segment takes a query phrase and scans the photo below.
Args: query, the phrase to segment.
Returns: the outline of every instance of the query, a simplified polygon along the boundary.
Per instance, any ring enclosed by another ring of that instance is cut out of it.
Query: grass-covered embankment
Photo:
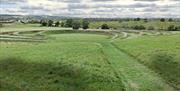
[[[180,67],[180,49],[179,51],[180,45],[180,36],[179,34],[176,34],[172,35],[167,35],[149,36],[140,36],[138,37],[121,40],[122,39],[118,39],[113,43],[120,49],[126,53],[130,55],[141,62],[142,63],[152,69],[156,72],[160,74],[166,81],[178,89],[180,89],[179,84],[180,86],[180,71],[179,73]]]

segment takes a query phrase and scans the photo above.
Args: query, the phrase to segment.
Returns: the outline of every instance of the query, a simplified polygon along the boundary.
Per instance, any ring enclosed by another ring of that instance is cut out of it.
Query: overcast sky
[[[91,17],[112,18],[121,17],[119,18],[128,17],[155,17],[153,18],[160,17],[165,17],[180,18],[180,0],[0,0],[0,14],[7,14],[28,15],[49,15],[62,16],[83,17]]]

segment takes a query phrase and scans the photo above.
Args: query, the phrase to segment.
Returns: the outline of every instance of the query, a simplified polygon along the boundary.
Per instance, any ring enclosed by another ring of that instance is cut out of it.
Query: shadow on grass
[[[83,85],[83,77],[85,72],[81,69],[69,64],[59,63],[55,64],[51,63],[31,63],[18,58],[8,58],[6,59],[0,60],[0,74],[2,75],[0,79],[0,89],[4,91],[6,90],[8,91],[12,88],[15,89],[11,91],[57,91],[61,90],[66,91],[83,91],[85,88],[86,87],[84,83]],[[89,89],[89,91],[93,91],[93,89]]]
[[[157,72],[171,84],[177,89],[180,90],[180,87],[177,86],[180,84],[180,63],[175,61],[174,60],[174,55],[171,54],[167,52],[157,51],[151,55],[151,60],[152,62],[150,66],[151,67]]]
[[[57,62],[55,63],[44,61],[44,63],[40,62],[31,62],[19,58],[15,58],[11,57],[13,58],[8,58],[0,60],[0,90],[3,91],[111,91],[109,90],[118,91],[124,91],[124,88],[119,86],[117,83],[111,84],[110,82],[99,82],[98,78],[87,80],[87,79],[89,75],[90,74],[83,69],[72,64],[69,64],[61,62]],[[114,84],[118,86],[114,87],[113,86],[115,85]]]

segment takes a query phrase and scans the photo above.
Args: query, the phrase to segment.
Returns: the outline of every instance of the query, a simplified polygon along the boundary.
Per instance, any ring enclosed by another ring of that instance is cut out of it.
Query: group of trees
[[[161,22],[165,22],[167,20],[165,18],[161,18],[160,20]],[[167,21],[171,22],[174,21],[172,18],[169,18]]]
[[[180,31],[180,25],[179,27],[172,25],[171,25],[166,29],[169,31]]]
[[[88,29],[89,27],[89,21],[85,20],[86,19],[82,20],[78,20],[68,19],[66,21],[61,23],[61,26],[64,27],[72,27],[74,29],[80,29],[78,28]]]
[[[145,30],[147,28],[145,26],[141,25],[136,25],[132,27],[132,29],[139,30]]]
[[[44,20],[40,21],[41,25],[41,26],[56,27],[60,27],[58,26],[72,28],[77,30],[77,29],[81,28],[84,29],[88,29],[89,27],[89,20],[85,19],[67,19],[67,20],[59,22],[60,21],[53,22],[55,21],[49,20]],[[125,27],[123,28],[129,28],[137,30],[153,30],[155,29],[154,26],[145,27],[144,25],[133,25],[135,26]],[[180,27],[178,27],[174,25],[170,25],[166,30],[171,31],[179,31],[180,29]],[[101,25],[97,28],[106,29],[110,29],[110,26],[109,28],[108,24],[105,23]],[[135,18],[134,21],[139,21],[144,20],[144,22],[148,22],[148,19],[144,18],[144,19],[139,18]],[[165,22],[166,20],[165,18],[161,18],[159,19],[161,22]],[[174,20],[170,18],[166,21],[172,22]],[[2,26],[1,24],[0,26]]]
[[[41,26],[56,27],[59,27],[60,23],[59,21],[58,21],[54,23],[55,22],[51,20],[45,21],[47,20],[41,20],[40,22]]]
[[[109,26],[106,24],[102,24],[101,27],[101,29],[109,29]]]

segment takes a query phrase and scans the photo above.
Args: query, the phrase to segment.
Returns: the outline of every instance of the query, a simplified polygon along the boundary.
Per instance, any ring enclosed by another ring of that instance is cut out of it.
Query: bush
[[[165,22],[165,19],[163,18],[160,19],[161,22]]]
[[[142,25],[138,25],[131,27],[136,30],[145,30],[146,28]]]
[[[3,27],[3,25],[4,24],[0,23],[0,27]]]
[[[87,20],[83,20],[82,25],[83,30],[84,29],[88,29],[89,27],[89,22]]]
[[[51,20],[48,21],[48,25],[49,27],[53,26],[53,21]]]
[[[144,21],[146,24],[148,21],[148,19],[145,18]]]
[[[73,21],[73,19],[67,19],[65,23],[65,27],[72,27]]]
[[[154,27],[152,26],[150,26],[146,29],[150,30],[154,30]]]
[[[60,24],[58,20],[55,24],[55,27],[59,27]]]
[[[171,22],[174,20],[171,18],[170,17],[168,21]]]
[[[65,23],[63,22],[60,23],[61,27],[65,27]]]
[[[142,19],[140,18],[135,18],[134,21],[140,21]]]
[[[41,26],[47,26],[48,23],[46,21],[42,21],[41,24]]]
[[[180,26],[176,26],[175,29],[175,31],[180,31]]]
[[[107,24],[103,24],[102,26],[101,24],[101,29],[109,29],[109,26]]]
[[[80,22],[78,21],[73,21],[72,26],[73,29],[79,29],[81,26]]]
[[[174,25],[170,25],[167,29],[169,31],[180,31],[180,26],[176,27]]]

